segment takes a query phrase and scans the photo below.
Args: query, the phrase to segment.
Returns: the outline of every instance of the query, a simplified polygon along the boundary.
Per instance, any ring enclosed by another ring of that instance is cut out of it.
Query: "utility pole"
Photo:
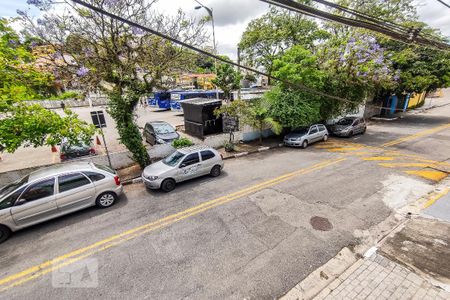
[[[238,65],[241,63],[240,58],[240,48],[238,45],[237,52],[237,61]],[[241,98],[241,85],[239,81],[238,96],[239,101]],[[240,75],[241,70],[242,69],[238,66],[238,72]]]
[[[217,54],[216,44],[215,31],[215,25],[213,13],[213,9],[205,6],[200,2],[197,0],[193,0],[199,4],[200,5],[195,7],[196,10],[203,8],[207,11],[211,19],[212,24],[213,42],[213,51],[216,56]],[[218,74],[217,71],[217,59],[214,59],[214,63],[216,76],[216,79]],[[216,88],[216,99],[219,100],[219,93],[217,85]]]

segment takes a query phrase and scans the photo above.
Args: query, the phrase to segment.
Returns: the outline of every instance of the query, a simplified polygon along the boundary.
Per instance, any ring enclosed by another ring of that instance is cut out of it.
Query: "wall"
[[[34,104],[39,104],[45,108],[50,109],[57,109],[61,108],[61,103],[63,102],[67,108],[74,107],[87,107],[91,106],[91,102],[92,102],[92,106],[99,106],[106,105],[107,103],[107,98],[100,97],[93,98],[84,100],[69,99],[63,100],[36,100],[26,101],[27,103]]]
[[[16,170],[0,173],[0,187],[1,187],[19,179],[32,172],[41,168],[50,166],[55,164],[49,164],[51,165],[40,166],[29,168]],[[120,169],[131,166],[135,163],[131,158],[131,153],[127,151],[122,152],[111,153],[111,162],[114,169]],[[152,161],[153,162],[157,161],[163,158],[172,153],[175,149],[170,145],[164,144],[166,145],[156,145],[150,148],[148,151]],[[69,161],[67,162],[63,162],[63,164],[72,162],[77,161],[88,161],[99,164],[108,165],[108,160],[106,155],[99,155],[97,156],[92,156]]]

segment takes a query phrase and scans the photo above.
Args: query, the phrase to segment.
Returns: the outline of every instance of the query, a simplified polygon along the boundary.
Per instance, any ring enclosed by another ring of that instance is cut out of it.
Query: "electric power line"
[[[355,101],[332,95],[319,91],[299,83],[294,83],[271,75],[253,68],[239,64],[194,46],[188,44],[184,42],[160,32],[129,20],[123,17],[116,15],[98,7],[81,0],[72,0],[73,2],[106,16],[142,30],[170,41],[178,45],[202,54],[216,59],[224,63],[232,65],[277,81],[285,84],[291,87],[297,88],[316,95],[339,101],[361,105],[360,101]],[[365,104],[366,106],[381,109],[391,109],[390,107],[386,107],[369,104]],[[395,111],[403,111],[403,109],[395,109]]]
[[[441,50],[450,50],[450,45],[445,43],[427,39],[419,36],[420,30],[418,29],[410,29],[409,33],[395,31],[377,23],[374,23],[362,20],[358,20],[337,15],[319,10],[315,8],[292,0],[260,0],[260,1],[280,7],[295,12],[325,19],[354,27],[364,28],[384,34],[392,38],[405,43],[410,44],[413,42],[423,45],[434,47]]]
[[[449,8],[450,8],[450,5],[441,0],[436,0],[445,6]]]

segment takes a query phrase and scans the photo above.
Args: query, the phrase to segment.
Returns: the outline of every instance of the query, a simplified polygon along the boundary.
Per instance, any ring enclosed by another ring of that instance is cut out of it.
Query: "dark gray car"
[[[330,125],[330,130],[333,134],[337,136],[350,137],[356,134],[361,134],[365,133],[367,126],[365,121],[364,118],[358,117],[347,117],[340,119],[337,123],[331,126]]]
[[[163,144],[170,143],[174,140],[178,139],[181,136],[176,132],[175,128],[168,123],[163,121],[152,121],[145,124],[143,135],[146,141],[147,142],[152,145],[159,144]]]

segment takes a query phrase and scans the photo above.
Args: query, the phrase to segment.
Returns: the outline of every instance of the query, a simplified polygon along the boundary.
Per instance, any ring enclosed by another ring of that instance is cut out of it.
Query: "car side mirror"
[[[181,163],[179,167],[182,168],[186,167],[186,164],[185,163]]]
[[[25,204],[27,202],[26,199],[20,198],[22,199],[17,200],[15,204],[15,206],[19,206]]]

